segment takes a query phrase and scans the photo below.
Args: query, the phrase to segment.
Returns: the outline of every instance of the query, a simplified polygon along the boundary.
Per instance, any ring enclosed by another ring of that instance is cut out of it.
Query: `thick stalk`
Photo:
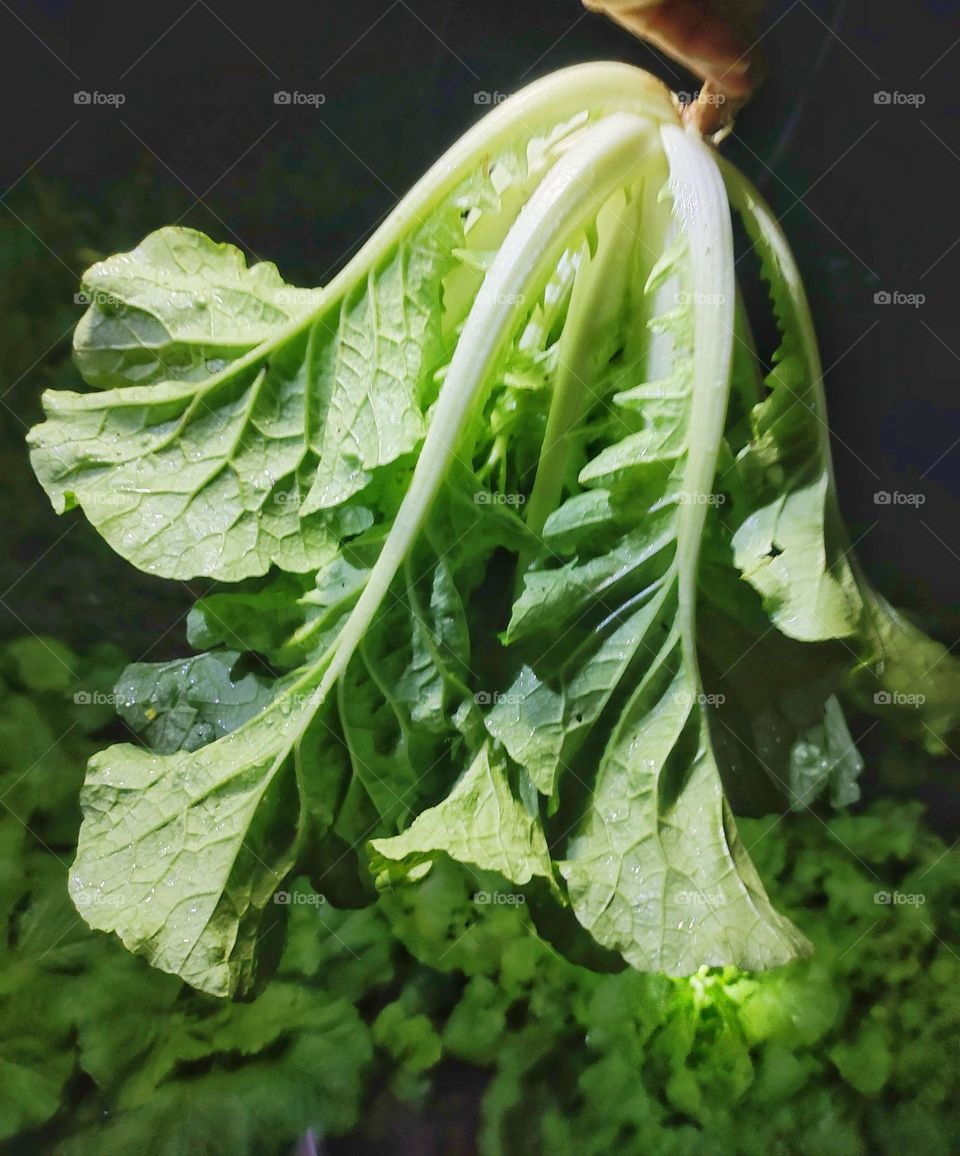
[[[685,655],[692,670],[696,670],[695,623],[698,560],[709,498],[714,481],[729,392],[732,353],[735,286],[732,251],[732,227],[724,184],[712,152],[698,137],[673,126],[663,126],[661,136],[670,168],[669,186],[679,227],[686,238],[691,269],[690,289],[694,314],[693,393],[688,439],[688,455],[682,483],[677,542],[678,603]]]

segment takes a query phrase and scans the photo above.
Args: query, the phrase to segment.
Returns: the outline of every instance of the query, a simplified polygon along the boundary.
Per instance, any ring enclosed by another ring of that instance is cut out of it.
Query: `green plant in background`
[[[391,949],[376,912],[330,913],[322,933],[298,907],[294,910],[287,946],[272,982],[255,1003],[222,1005],[187,992],[178,980],[154,971],[106,937],[88,932],[66,895],[67,865],[75,850],[77,821],[71,797],[80,785],[82,763],[96,746],[90,736],[114,717],[112,685],[123,665],[111,649],[81,661],[56,640],[30,638],[11,643],[2,653],[0,836],[3,858],[3,1011],[0,1015],[0,1139],[20,1138],[23,1152],[57,1152],[260,1153],[272,1150],[311,1121],[322,1121],[327,1132],[342,1132],[356,1124],[360,1099],[372,1057],[371,1036],[354,1005],[369,991],[392,979]],[[321,967],[327,980],[311,981]]]
[[[0,650],[0,852],[3,856],[0,1031],[0,1123],[5,1152],[59,1156],[281,1156],[308,1127],[332,1138],[345,1132],[374,1147],[393,1143],[407,1104],[428,1120],[447,1111],[433,1079],[452,1060],[489,1073],[477,1146],[483,1156],[528,1156],[532,1153],[812,1154],[816,1156],[953,1152],[959,1123],[951,1058],[960,1030],[960,961],[948,945],[957,940],[959,867],[945,845],[926,828],[917,805],[877,804],[856,816],[745,820],[740,830],[761,875],[816,950],[813,957],[763,975],[707,968],[686,979],[637,973],[601,974],[566,961],[534,932],[528,908],[496,874],[472,872],[444,859],[426,878],[357,911],[339,910],[299,878],[285,894],[286,933],[273,976],[249,1003],[226,1003],[199,995],[85,926],[66,896],[66,878],[79,818],[73,801],[83,761],[112,717],[110,688],[123,662],[110,648],[79,659],[54,639],[25,638]]]
[[[91,307],[75,333],[75,357],[90,391],[45,394],[46,421],[31,433],[32,463],[58,511],[78,507],[121,556],[151,574],[233,583],[196,606],[187,633],[208,657],[126,672],[123,709],[151,746],[114,745],[91,759],[70,892],[86,920],[200,990],[221,996],[252,989],[260,940],[280,881],[299,869],[326,893],[332,866],[357,862],[353,890],[421,881],[445,857],[501,875],[533,902],[554,896],[555,938],[647,970],[687,976],[706,964],[765,969],[804,955],[808,940],[771,906],[731,812],[805,806],[825,791],[838,806],[857,799],[859,765],[837,696],[846,684],[882,693],[934,750],[957,721],[958,663],[870,591],[849,554],[833,491],[817,350],[797,269],[772,215],[742,177],[679,126],[672,98],[654,79],[628,67],[596,64],[543,80],[494,111],[427,174],[344,271],[326,289],[292,289],[269,264],[247,267],[239,252],[186,229],[164,229],[84,275]],[[764,378],[734,283],[731,205],[760,256],[782,342]]]

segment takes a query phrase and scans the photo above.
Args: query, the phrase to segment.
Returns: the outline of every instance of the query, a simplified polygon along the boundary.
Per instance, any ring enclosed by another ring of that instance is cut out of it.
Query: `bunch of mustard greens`
[[[247,267],[239,251],[184,228],[165,228],[86,272],[83,288],[91,303],[75,334],[75,358],[88,390],[45,394],[46,421],[30,433],[34,469],[58,511],[80,506],[97,531],[132,565],[169,579],[215,579],[187,620],[192,659],[129,667],[116,687],[122,716],[146,741],[109,747],[89,762],[71,894],[85,920],[200,990],[223,996],[250,989],[262,925],[283,910],[283,880],[296,872],[330,897],[422,879],[443,856],[500,879],[505,897],[527,901],[544,934],[606,968],[617,955],[637,969],[686,976],[706,964],[765,970],[806,953],[808,941],[771,905],[732,815],[855,800],[860,764],[837,695],[874,699],[935,750],[956,724],[960,666],[868,588],[851,555],[834,493],[817,347],[797,268],[772,213],[747,181],[680,124],[674,99],[652,76],[620,64],[571,68],[532,85],[488,114],[423,177],[343,271],[324,289],[292,289],[268,263]],[[734,276],[733,213],[758,255],[781,341],[770,368],[759,360]]]

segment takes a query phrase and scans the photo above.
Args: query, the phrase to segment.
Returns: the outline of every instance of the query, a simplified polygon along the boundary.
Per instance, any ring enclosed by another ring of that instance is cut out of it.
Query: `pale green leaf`
[[[85,271],[81,294],[91,303],[74,336],[74,356],[80,371],[89,385],[103,389],[167,380],[202,381],[318,306],[324,291],[299,289],[286,284],[273,264],[261,263],[247,267],[243,254],[231,244],[218,244],[195,230],[174,226],[151,233],[134,250],[110,257]]]
[[[536,876],[551,880],[553,874],[545,839],[535,815],[531,815],[510,789],[503,761],[484,746],[444,800],[420,814],[406,831],[392,838],[371,840],[372,865],[381,886],[400,879],[421,877],[434,858],[441,852],[483,870],[496,871],[518,886],[526,885]]]

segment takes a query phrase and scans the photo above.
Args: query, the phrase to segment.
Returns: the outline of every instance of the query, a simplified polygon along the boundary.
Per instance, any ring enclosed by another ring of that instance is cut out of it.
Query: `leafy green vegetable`
[[[889,610],[858,576],[836,509],[815,340],[795,265],[771,214],[740,176],[680,125],[673,100],[653,78],[624,66],[594,64],[549,77],[497,108],[437,163],[326,289],[290,289],[271,266],[246,267],[239,252],[184,229],[165,229],[86,274],[91,306],[76,334],[77,363],[92,392],[45,394],[46,421],[30,433],[33,466],[58,511],[78,506],[121,556],[151,573],[235,584],[202,597],[188,621],[189,640],[210,653],[180,663],[131,667],[117,688],[123,714],[149,746],[114,745],[90,760],[70,892],[87,921],[201,990],[219,996],[252,991],[265,915],[283,878],[302,869],[319,890],[422,882],[453,859],[491,879],[489,893],[551,905],[543,935],[617,953],[635,968],[689,976],[706,964],[765,970],[804,955],[809,943],[771,904],[732,814],[805,807],[826,791],[836,806],[855,800],[860,766],[837,698],[856,667],[855,691],[873,681],[934,748],[956,724],[960,665]],[[764,379],[734,281],[731,204],[758,249],[783,343]],[[677,1109],[697,1113],[697,1088],[678,1073],[669,1092]],[[397,1056],[403,1048],[387,1018],[380,1029]]]

